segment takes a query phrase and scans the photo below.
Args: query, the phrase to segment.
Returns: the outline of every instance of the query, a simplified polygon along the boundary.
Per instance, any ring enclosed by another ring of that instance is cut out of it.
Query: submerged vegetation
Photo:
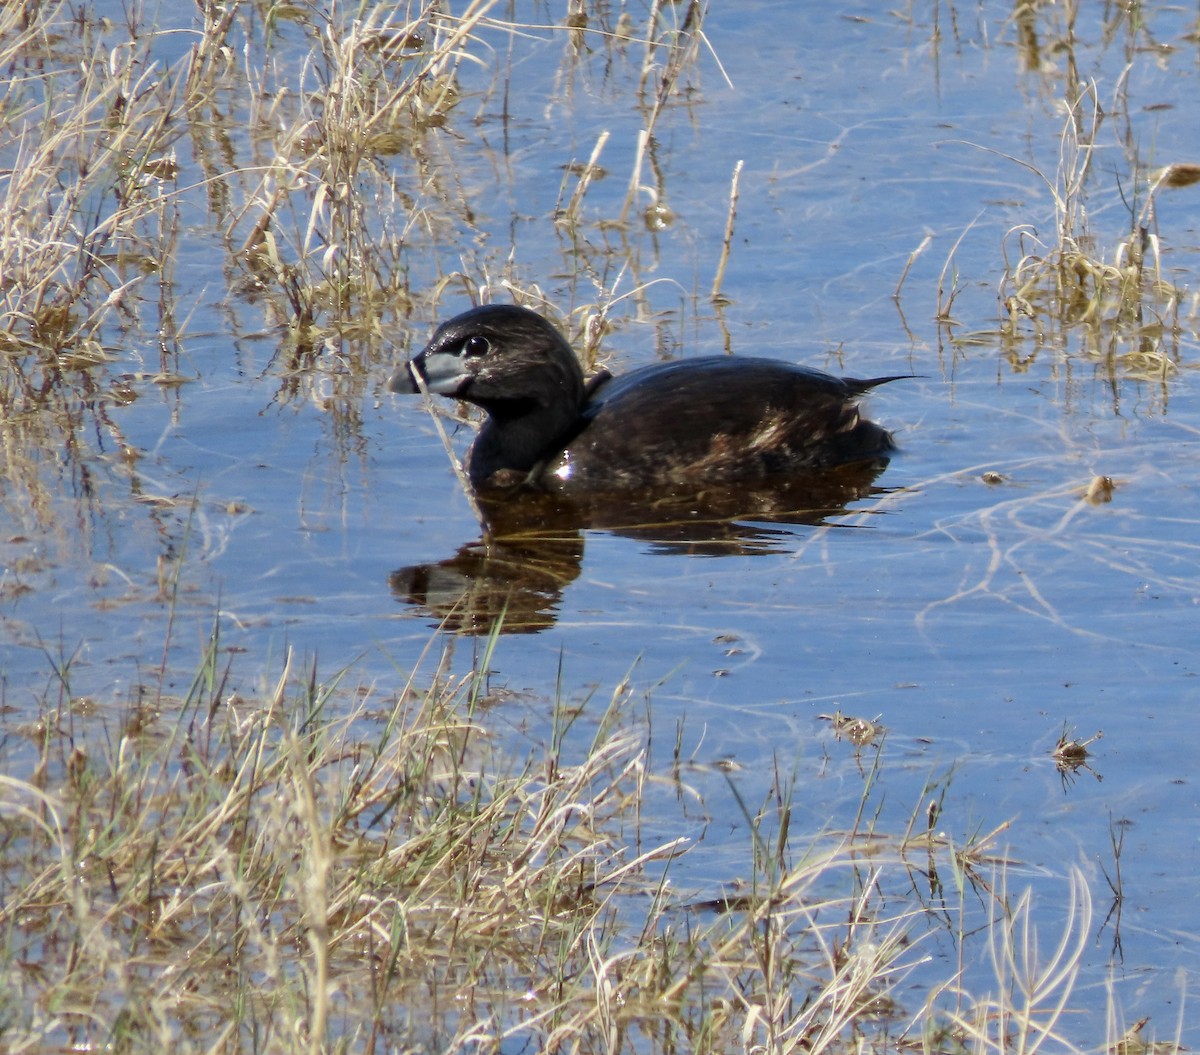
[[[187,4],[189,28],[158,27],[136,2],[102,12],[64,2],[0,4],[0,494],[9,527],[0,599],[14,606],[53,565],[53,550],[103,550],[104,507],[116,489],[150,514],[152,543],[132,575],[96,556],[96,610],[152,611],[169,644],[131,642],[127,693],[100,700],[75,687],[70,650],[53,658],[42,628],[6,621],[10,636],[46,655],[52,686],[38,693],[0,678],[5,723],[0,752],[0,1045],[5,1051],[252,1052],[975,1052],[1082,1050],[1071,1013],[1093,910],[1085,878],[1068,868],[1061,935],[1039,945],[1029,893],[1008,894],[1019,872],[1000,842],[1006,823],[943,822],[936,779],[919,789],[900,828],[879,821],[876,780],[888,738],[879,720],[828,716],[840,744],[866,774],[853,825],[798,830],[791,768],[779,758],[769,801],[738,804],[746,837],[739,868],[700,880],[687,859],[706,834],[705,802],[679,740],[669,758],[653,735],[652,700],[629,681],[603,699],[538,701],[549,734],[523,757],[489,722],[498,625],[467,677],[434,654],[384,688],[286,659],[278,670],[213,633],[179,691],[171,687],[177,612],[194,593],[189,556],[220,546],[215,520],[251,515],[240,500],[209,504],[140,468],[152,444],[131,439],[119,411],[139,399],[160,400],[173,421],[205,367],[194,317],[201,293],[179,275],[203,260],[247,374],[269,375],[279,404],[308,400],[329,417],[335,444],[353,449],[360,410],[395,353],[383,341],[410,318],[431,319],[447,292],[516,289],[538,299],[509,248],[486,247],[473,215],[496,175],[457,161],[451,125],[506,106],[513,61],[496,42],[528,31],[499,0],[396,5],[241,2]],[[655,134],[663,115],[694,91],[698,58],[712,54],[701,3],[651,0],[634,14],[605,3],[572,3],[565,24],[535,28],[564,39],[563,93],[589,48],[634,67],[640,134],[627,175],[603,170],[608,133],[597,130],[591,154],[565,163],[550,223],[561,250],[568,325],[587,359],[597,356],[620,282],[645,306],[655,237],[674,223]],[[1186,165],[1161,170],[1110,263],[1089,236],[1082,199],[1099,112],[1072,98],[1053,240],[1014,227],[1004,350],[1018,359],[1056,326],[1089,333],[1099,357],[1132,334],[1140,357],[1121,351],[1119,369],[1168,377],[1192,306],[1158,273],[1152,204],[1161,190],[1187,182]],[[718,257],[695,285],[719,317],[743,179],[740,161],[717,213]],[[1174,1051],[1110,1006],[1109,1048],[1124,1053]],[[1089,754],[1064,734],[1056,759],[1074,774]],[[490,86],[473,96],[462,88],[464,69],[487,68]],[[1110,884],[1116,910],[1121,898],[1120,844],[1114,835]],[[621,187],[590,212],[591,193],[607,178]],[[243,350],[270,341],[265,365]]]

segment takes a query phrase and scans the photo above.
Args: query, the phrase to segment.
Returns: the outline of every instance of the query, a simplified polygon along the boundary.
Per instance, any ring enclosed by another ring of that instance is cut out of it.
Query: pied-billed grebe
[[[856,402],[872,387],[898,378],[842,379],[817,370],[759,357],[708,357],[647,366],[616,378],[604,374],[586,384],[577,356],[556,328],[537,312],[515,305],[485,305],[462,313],[441,325],[426,348],[391,376],[387,389],[400,394],[420,391],[413,377],[418,373],[430,392],[465,400],[483,408],[488,416],[472,446],[468,466],[470,481],[479,490],[525,482],[553,491],[586,492],[670,485],[702,487],[714,482],[746,482],[863,462],[884,461],[895,446],[887,429],[860,417]]]

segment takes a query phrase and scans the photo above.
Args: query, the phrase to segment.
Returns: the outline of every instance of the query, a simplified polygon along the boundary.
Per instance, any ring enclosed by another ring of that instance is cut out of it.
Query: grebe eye
[[[463,344],[463,352],[466,357],[472,358],[481,357],[487,354],[490,350],[491,345],[487,338],[479,335],[475,335],[466,339]]]

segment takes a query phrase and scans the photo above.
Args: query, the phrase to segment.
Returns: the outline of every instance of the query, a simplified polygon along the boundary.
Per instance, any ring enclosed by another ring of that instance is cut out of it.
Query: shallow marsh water
[[[34,754],[21,736],[69,656],[71,696],[130,702],[160,664],[169,632],[172,679],[181,692],[215,618],[227,646],[246,651],[237,676],[267,683],[288,647],[364,684],[386,685],[421,659],[442,613],[409,574],[423,568],[445,592],[493,588],[436,570],[479,534],[422,403],[383,394],[387,371],[469,300],[453,280],[433,307],[426,290],[452,271],[539,287],[563,313],[610,301],[604,359],[615,372],[659,357],[753,351],[860,376],[913,372],[870,398],[870,415],[893,428],[903,449],[867,496],[820,523],[749,523],[752,544],[677,544],[600,528],[571,531],[531,632],[503,637],[490,682],[507,700],[486,715],[498,735],[543,740],[552,699],[603,700],[624,679],[646,696],[664,773],[676,735],[704,804],[692,817],[696,848],[672,867],[672,883],[702,899],[745,876],[748,832],[739,804],[768,801],[780,775],[794,783],[793,835],[851,827],[867,784],[878,829],[897,832],[937,797],[941,828],[959,842],[1012,821],[992,850],[1010,858],[1009,888],[1032,883],[1047,948],[1062,927],[1068,869],[1082,867],[1095,899],[1080,995],[1079,1045],[1102,1042],[1108,985],[1128,1022],[1147,1014],[1165,1037],[1196,992],[1196,736],[1199,507],[1191,469],[1200,432],[1195,373],[1200,188],[1161,192],[1151,230],[1180,301],[1147,297],[1140,323],[1109,307],[1094,321],[1067,325],[1071,305],[1042,284],[1027,295],[1033,316],[1004,314],[1005,271],[1035,239],[1056,243],[1053,187],[1072,162],[1066,97],[1086,129],[1104,112],[1082,201],[1095,257],[1112,263],[1156,168],[1194,161],[1200,93],[1196,14],[1166,5],[1086,6],[1070,29],[1057,6],[1019,19],[1008,5],[846,6],[712,3],[685,85],[657,117],[633,208],[619,226],[648,110],[635,104],[643,50],[599,35],[615,28],[615,12],[599,11],[580,47],[544,5],[520,4],[483,26],[461,71],[461,99],[422,148],[389,158],[419,208],[423,186],[453,187],[463,211],[414,231],[403,261],[415,299],[363,353],[369,372],[345,368],[336,341],[322,346],[314,373],[287,370],[278,320],[224,268],[223,217],[201,190],[182,195],[181,238],[170,278],[180,337],[144,306],[140,325],[103,332],[105,391],[124,383],[137,397],[81,411],[76,448],[37,450],[38,476],[2,485],[5,770],[16,773]],[[609,133],[577,224],[554,224],[552,214],[602,133]],[[742,161],[734,240],[719,307],[709,301],[736,162]],[[887,736],[863,749],[835,736],[829,714],[879,719]],[[1050,754],[1062,732],[1094,742],[1089,769],[1061,773]],[[1121,922],[1107,918],[1115,832],[1123,832]],[[456,670],[468,670],[480,641],[446,632]],[[182,140],[180,187],[198,181],[203,152]],[[983,956],[966,967],[965,986],[990,984]],[[1084,499],[1094,477],[1112,478],[1112,495]],[[1180,1039],[1195,1048],[1200,1032],[1185,1016]],[[255,144],[232,141],[247,167]],[[953,934],[934,953],[953,963]]]

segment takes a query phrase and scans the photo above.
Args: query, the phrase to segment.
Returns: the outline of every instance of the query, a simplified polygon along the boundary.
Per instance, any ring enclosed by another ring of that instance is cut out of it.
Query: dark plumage
[[[468,469],[473,486],[482,489],[528,482],[552,491],[587,492],[667,485],[702,487],[714,482],[754,482],[777,475],[829,469],[849,463],[884,462],[895,445],[886,429],[859,416],[858,399],[874,386],[897,378],[843,379],[809,368],[757,357],[708,357],[648,366],[615,378],[605,373],[585,384],[577,357],[556,328],[536,312],[514,305],[485,305],[460,314],[439,327],[428,346],[393,375],[387,387],[397,393],[417,393],[414,375],[419,374],[430,392],[462,399],[482,407],[488,415],[471,449]]]

